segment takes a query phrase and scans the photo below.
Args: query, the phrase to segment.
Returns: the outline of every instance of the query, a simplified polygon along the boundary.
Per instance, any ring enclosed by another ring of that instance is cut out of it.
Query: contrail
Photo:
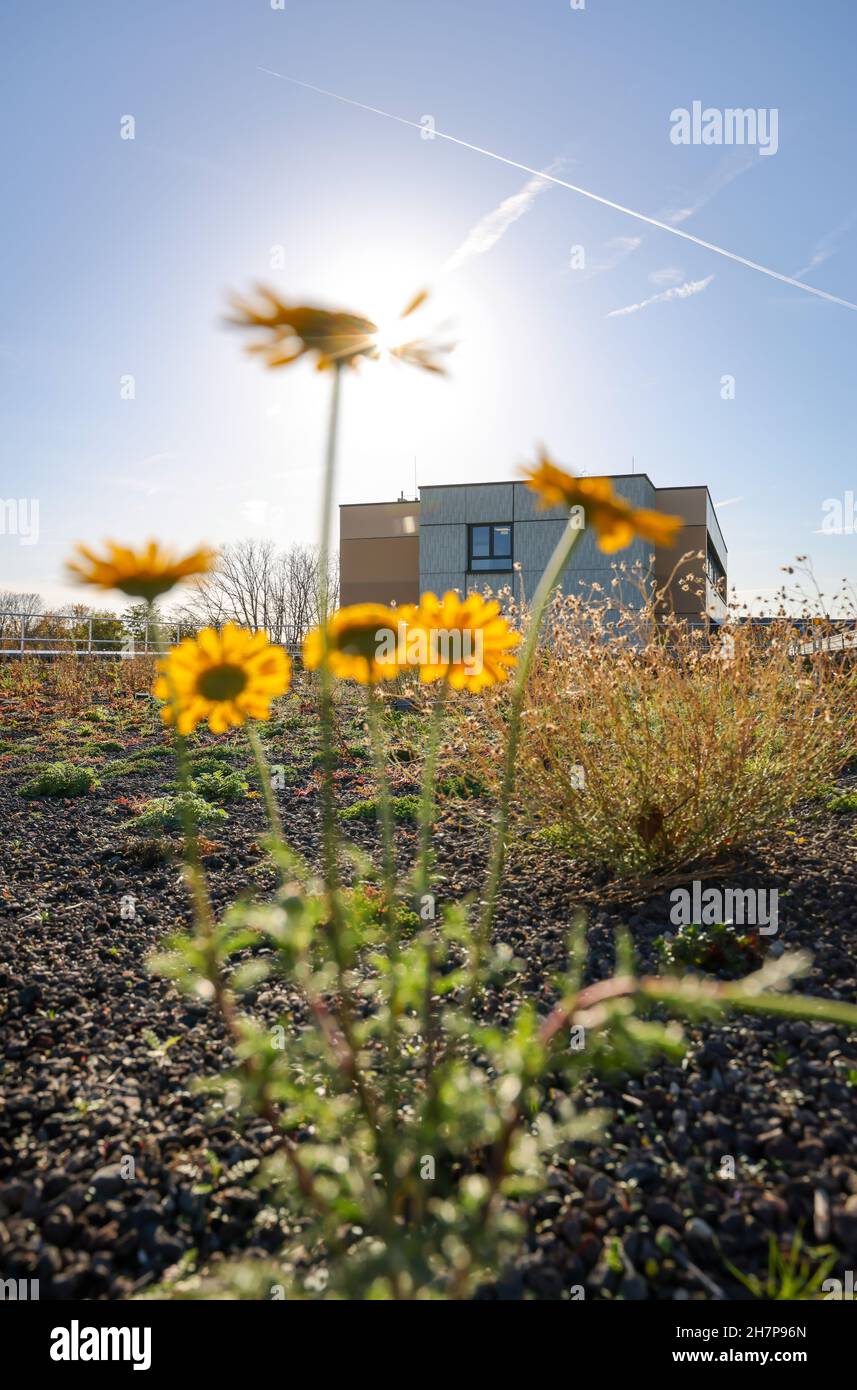
[[[857,304],[779,272],[667,223],[639,212],[551,174],[435,129],[432,133],[436,137],[485,156],[503,164],[560,186],[632,218],[682,239],[766,276],[827,301],[857,312]],[[258,70],[298,86],[415,129],[425,129],[420,123],[397,115],[260,66]]]

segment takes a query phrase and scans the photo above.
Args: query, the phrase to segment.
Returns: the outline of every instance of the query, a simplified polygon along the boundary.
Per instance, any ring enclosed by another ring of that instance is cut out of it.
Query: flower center
[[[361,656],[371,661],[377,656],[379,644],[377,636],[378,629],[376,624],[368,627],[355,627],[345,629],[341,634],[336,644],[342,653],[349,656]]]
[[[217,702],[231,700],[242,692],[247,682],[246,674],[241,667],[231,664],[223,664],[213,667],[202,674],[197,683],[197,692],[206,699]]]

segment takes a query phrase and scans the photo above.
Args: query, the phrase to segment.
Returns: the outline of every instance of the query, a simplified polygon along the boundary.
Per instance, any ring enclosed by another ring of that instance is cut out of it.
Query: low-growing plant
[[[227,820],[227,812],[210,804],[201,796],[189,792],[176,795],[166,795],[152,800],[131,821],[129,827],[137,832],[152,832],[182,829],[187,817],[191,817],[196,825],[207,825]]]
[[[263,1181],[280,1186],[280,1199],[301,1221],[301,1244],[309,1251],[312,1274],[278,1276],[289,1297],[422,1298],[466,1296],[513,1255],[524,1234],[518,1203],[543,1187],[548,1159],[565,1142],[595,1136],[604,1116],[574,1110],[573,1097],[588,1073],[646,1070],[662,1055],[678,1061],[685,1047],[678,1027],[661,1015],[719,1018],[734,1010],[857,1022],[853,1007],[781,995],[779,991],[809,966],[806,958],[785,958],[734,984],[636,976],[627,937],[619,939],[617,975],[585,987],[582,930],[571,943],[571,970],[557,981],[557,1002],[546,1018],[524,1003],[502,1028],[492,1023],[486,1000],[522,966],[502,946],[477,952],[476,929],[464,905],[454,905],[398,948],[392,965],[386,921],[356,896],[343,896],[336,928],[324,890],[299,860],[280,849],[283,888],[273,903],[235,906],[211,936],[176,936],[152,967],[198,998],[215,994],[233,1028],[238,1065],[208,1084],[215,1093],[241,1096],[246,1115],[264,1115],[276,1128],[279,1146],[263,1165]],[[272,1027],[253,1019],[241,998],[269,977],[297,985],[305,1000],[306,1022],[296,1028],[293,1015]],[[246,958],[248,945],[265,944],[266,956]],[[230,1284],[234,1296],[246,1274],[239,1265]],[[206,1279],[197,1276],[190,1287],[204,1296]]]
[[[112,722],[112,716],[110,711],[100,706],[94,706],[83,711],[79,717],[82,722],[93,724],[104,724]]]
[[[174,757],[174,748],[165,744],[154,744],[129,752],[127,756],[129,762],[144,761],[148,762],[164,759],[170,759]]]
[[[110,739],[93,742],[89,747],[89,751],[110,755],[123,753],[124,749],[123,744],[115,740]]]
[[[639,567],[634,575],[618,566],[615,590],[555,599],[547,640],[535,663],[523,718],[516,811],[522,822],[538,829],[558,827],[561,846],[580,864],[619,879],[658,877],[734,854],[782,824],[795,806],[829,783],[846,761],[857,730],[857,663],[820,651],[807,661],[795,657],[796,628],[785,618],[760,629],[738,621],[718,636],[663,613],[664,594]],[[499,755],[507,732],[508,703],[501,697],[487,703],[491,724],[475,713],[464,717],[468,751],[480,777],[496,790],[501,775]]]
[[[787,1243],[782,1244],[773,1233],[768,1238],[768,1262],[766,1275],[746,1274],[727,1261],[727,1268],[755,1299],[769,1301],[814,1301],[820,1298],[824,1282],[838,1260],[837,1252],[829,1246],[808,1247],[804,1245],[801,1233],[798,1229]]]
[[[190,753],[188,760],[189,771],[194,776],[228,771],[232,769],[239,756],[239,751],[232,746],[226,747],[212,746]]]
[[[21,795],[28,798],[51,797],[64,798],[84,795],[97,785],[96,775],[92,769],[64,761],[59,761],[46,766],[31,780],[21,787]]]
[[[225,805],[245,798],[249,790],[248,782],[241,773],[234,771],[230,772],[219,769],[215,771],[202,772],[192,778],[192,791],[202,797],[208,802],[217,805]]]
[[[47,765],[42,758],[38,760],[27,760],[15,763],[11,763],[0,771],[0,775],[8,777],[19,777],[24,774],[41,774]]]
[[[173,856],[173,849],[168,839],[158,836],[144,838],[140,835],[129,834],[122,844],[121,850],[123,858],[144,868],[150,868],[170,861]]]
[[[341,821],[377,821],[382,813],[379,801],[374,797],[356,801],[338,812],[338,816]],[[416,823],[419,815],[419,797],[410,795],[390,797],[389,802],[392,817],[395,821]]]
[[[438,794],[443,797],[459,799],[472,799],[484,795],[486,789],[483,783],[478,779],[468,774],[454,774],[441,779],[438,784]]]
[[[732,924],[694,924],[681,925],[674,934],[660,936],[655,942],[663,969],[668,972],[680,973],[689,969],[731,978],[743,976],[761,967],[766,952],[762,939],[757,933],[740,931]]]
[[[102,779],[111,780],[133,776],[137,776],[142,773],[161,770],[162,766],[159,758],[140,755],[119,759],[105,765],[101,770]]]
[[[852,814],[857,813],[857,792],[839,794],[827,801],[827,808],[837,814]]]

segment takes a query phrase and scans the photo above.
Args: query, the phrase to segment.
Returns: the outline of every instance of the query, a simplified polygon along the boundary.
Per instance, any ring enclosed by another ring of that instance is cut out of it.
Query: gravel
[[[125,1298],[192,1257],[206,1263],[238,1251],[269,1254],[297,1236],[289,1217],[264,1189],[247,1186],[272,1143],[271,1129],[260,1120],[239,1131],[230,1116],[195,1089],[195,1081],[221,1067],[230,1054],[217,1016],[146,973],[145,958],[166,934],[189,921],[189,904],[175,863],[162,860],[158,844],[143,852],[125,827],[137,803],[166,789],[169,764],[112,781],[73,801],[24,800],[13,775],[0,777],[0,811],[5,829],[0,857],[0,1265],[3,1277],[39,1278],[41,1298]],[[554,1157],[547,1192],[530,1207],[527,1242],[519,1260],[480,1297],[679,1299],[748,1296],[736,1273],[765,1275],[771,1238],[831,1243],[839,1278],[857,1257],[857,1039],[830,1025],[734,1016],[723,1025],[689,1024],[685,1063],[585,1084],[579,1107],[606,1106],[613,1116],[599,1140]],[[492,1002],[498,1017],[508,1017],[522,994],[546,1012],[554,999],[552,979],[564,963],[567,927],[579,906],[588,912],[589,979],[611,972],[615,926],[630,925],[644,970],[656,967],[654,942],[668,924],[668,892],[622,900],[558,855],[522,841],[511,855],[496,931],[528,965],[519,982]],[[780,888],[780,943],[813,953],[813,968],[800,990],[857,1003],[857,843],[854,818],[810,808],[739,864],[726,886]],[[229,806],[229,821],[213,831],[204,853],[216,909],[242,892],[269,893],[274,883],[261,844],[265,824],[260,800]],[[438,827],[439,896],[459,896],[482,883],[489,821],[486,805],[448,803]],[[309,741],[285,758],[294,778],[279,794],[293,847],[316,857],[319,807]],[[344,803],[372,793],[361,764],[340,778]],[[264,985],[255,1006],[273,1021],[288,1000]],[[403,863],[413,853],[414,827],[399,825],[396,837]],[[376,846],[376,827],[357,823],[347,833],[364,846]],[[399,768],[397,794],[412,791],[413,771]]]

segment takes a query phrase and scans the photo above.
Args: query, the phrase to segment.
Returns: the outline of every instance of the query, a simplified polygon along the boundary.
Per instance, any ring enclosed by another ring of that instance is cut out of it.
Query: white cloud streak
[[[665,213],[664,218],[669,223],[676,226],[692,217],[711,201],[724,189],[736,179],[753,167],[758,166],[758,161],[752,154],[737,162],[730,160],[724,161],[721,166],[703,185],[701,190],[691,204]]]
[[[612,270],[629,255],[636,251],[642,243],[643,238],[639,236],[618,236],[607,242],[604,257],[600,260],[595,260],[590,264],[587,279],[593,278],[597,274]]]
[[[852,214],[849,218],[824,236],[817,242],[811,254],[809,262],[795,273],[795,279],[800,279],[837,253],[841,241],[848,232],[852,230],[857,222],[857,214]]]
[[[447,260],[441,268],[441,274],[449,274],[459,269],[470,260],[491,250],[511,226],[531,209],[538,195],[552,186],[543,175],[538,174],[529,180],[519,192],[506,198],[494,209],[477,222],[457,249]]]
[[[678,267],[668,266],[650,273],[648,278],[651,283],[659,287],[666,287],[681,284],[685,278],[685,272]]]
[[[627,316],[640,311],[654,304],[678,300],[683,300],[700,293],[705,290],[714,278],[713,274],[702,280],[689,282],[679,286],[674,286],[642,301],[609,312],[607,317]]]

